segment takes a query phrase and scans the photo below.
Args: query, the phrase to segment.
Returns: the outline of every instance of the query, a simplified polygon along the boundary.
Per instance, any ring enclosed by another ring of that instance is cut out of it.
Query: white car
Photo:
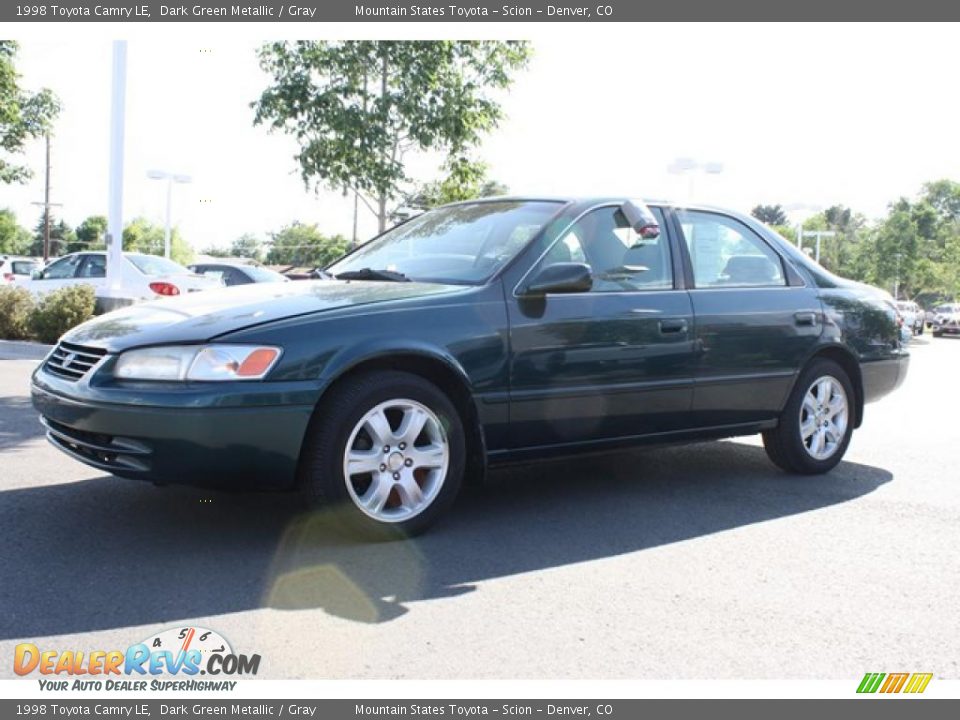
[[[935,315],[932,327],[932,333],[935,337],[939,337],[945,334],[954,335],[960,335],[960,304],[956,303],[950,303],[936,307]]]
[[[27,257],[11,256],[0,256],[0,286],[7,285],[18,285],[30,279],[32,272],[42,267],[42,262]]]
[[[124,252],[122,270],[122,298],[133,301],[152,300],[160,297],[173,296],[222,286],[221,281],[195,274],[177,263],[162,257],[130,252]],[[106,266],[107,258],[105,252],[78,252],[55,259],[40,270],[34,272],[32,278],[19,284],[39,296],[64,287],[85,284],[94,286],[97,297],[103,297],[106,284]]]
[[[898,301],[896,304],[898,313],[903,321],[903,326],[911,330],[913,335],[922,335],[924,331],[925,316],[923,311],[915,302],[909,301]]]

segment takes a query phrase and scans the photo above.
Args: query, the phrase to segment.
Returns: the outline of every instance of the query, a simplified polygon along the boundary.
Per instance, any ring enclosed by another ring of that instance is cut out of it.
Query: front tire
[[[848,375],[839,364],[827,359],[818,359],[811,363],[801,374],[782,414],[777,428],[763,432],[764,446],[772,462],[785,471],[798,474],[821,474],[829,471],[840,462],[850,442],[854,423],[854,390]]]
[[[310,431],[304,453],[302,485],[311,500],[336,508],[335,517],[350,530],[372,539],[384,540],[410,537],[424,531],[452,505],[462,485],[465,463],[465,440],[462,422],[454,405],[440,389],[417,375],[395,371],[373,372],[345,380],[331,391]]]

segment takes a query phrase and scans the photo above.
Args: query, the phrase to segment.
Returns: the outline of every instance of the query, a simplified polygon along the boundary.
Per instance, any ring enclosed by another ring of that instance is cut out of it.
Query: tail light
[[[157,294],[161,296],[175,296],[180,294],[178,287],[168,282],[154,282],[149,284],[150,289]]]
[[[2,278],[6,281],[10,281],[12,282],[15,278],[14,274],[12,273],[4,273]]]

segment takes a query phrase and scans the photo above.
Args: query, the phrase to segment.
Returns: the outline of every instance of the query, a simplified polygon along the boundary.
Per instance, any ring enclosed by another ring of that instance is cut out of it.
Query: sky
[[[535,57],[508,92],[499,95],[506,117],[476,153],[490,165],[490,175],[518,194],[578,195],[615,194],[708,202],[746,211],[758,203],[807,206],[793,217],[840,202],[871,218],[881,216],[890,200],[917,195],[924,182],[945,177],[960,181],[960,146],[956,131],[960,100],[952,75],[956,65],[956,28],[949,25],[674,24],[516,25],[422,24],[329,26],[327,37],[521,37],[532,40]],[[172,219],[194,249],[227,245],[242,233],[266,234],[294,221],[318,224],[322,231],[351,236],[353,203],[338,193],[305,189],[298,173],[294,140],[253,126],[251,104],[267,84],[254,52],[265,39],[316,37],[317,25],[156,26],[129,30],[124,215],[163,222],[165,185],[146,176],[152,168],[190,175],[192,183],[174,187]],[[63,203],[58,215],[74,226],[90,214],[107,214],[111,41],[120,26],[103,25],[82,33],[18,26],[19,68],[25,88],[50,87],[64,103],[53,141],[52,201]],[[35,226],[43,197],[43,141],[31,142],[25,159],[37,173],[28,185],[0,187],[0,207],[10,207],[24,226]],[[680,156],[723,165],[721,174],[672,174],[667,168]],[[408,171],[416,181],[434,180],[441,157],[411,156]],[[375,234],[376,218],[361,209],[361,238]]]

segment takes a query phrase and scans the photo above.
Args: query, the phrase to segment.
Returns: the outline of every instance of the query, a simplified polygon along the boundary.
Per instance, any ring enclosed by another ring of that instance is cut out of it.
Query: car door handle
[[[687,328],[687,321],[684,319],[665,319],[659,321],[659,329],[662,334],[681,333],[686,332]]]
[[[801,326],[813,326],[817,325],[818,315],[816,312],[797,312],[794,316],[796,325]]]

